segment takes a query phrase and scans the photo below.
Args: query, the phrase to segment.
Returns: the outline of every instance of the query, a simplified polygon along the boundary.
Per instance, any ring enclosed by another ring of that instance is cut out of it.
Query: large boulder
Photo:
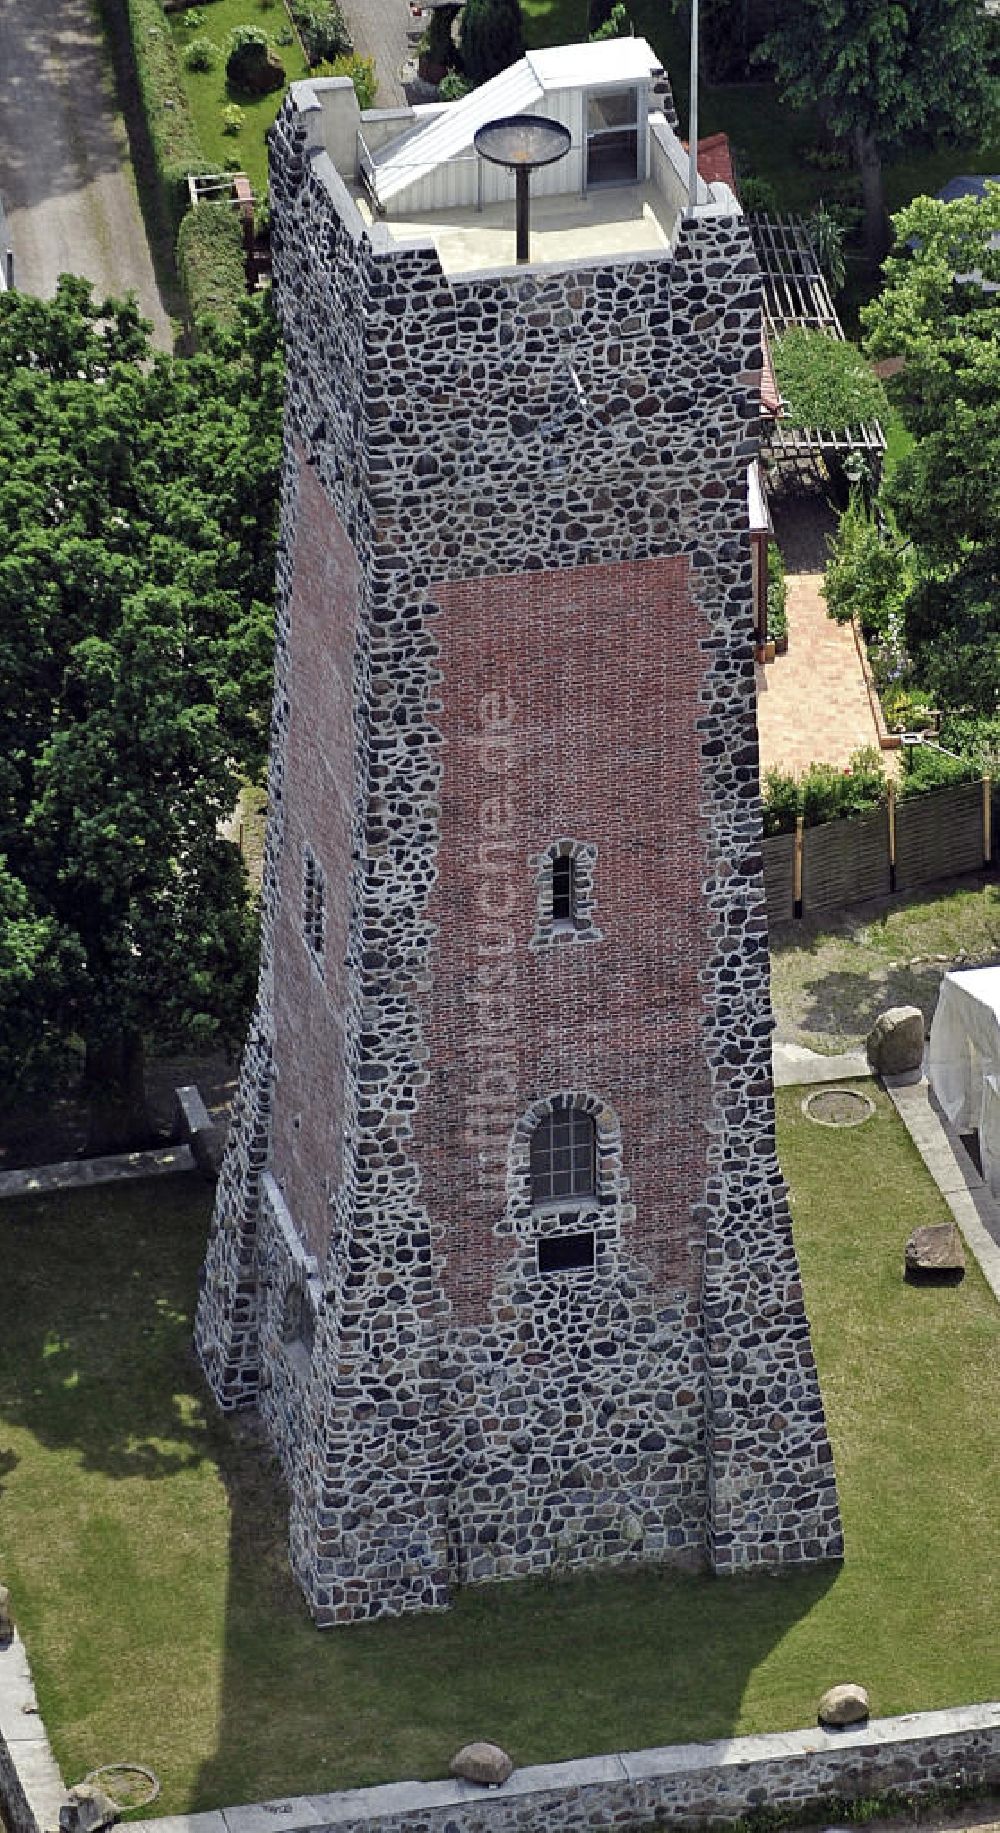
[[[450,1769],[454,1776],[481,1784],[494,1786],[504,1783],[513,1771],[513,1761],[502,1748],[488,1741],[476,1741],[462,1747],[451,1760]]]
[[[882,1076],[893,1076],[921,1070],[924,1045],[924,1019],[920,1008],[912,1006],[891,1007],[881,1014],[866,1039],[868,1061],[875,1074]]]
[[[946,1277],[958,1281],[964,1274],[966,1265],[964,1247],[960,1233],[954,1222],[942,1224],[920,1227],[913,1232],[907,1242],[905,1252],[905,1274],[910,1279]]]
[[[856,1683],[846,1683],[831,1687],[823,1695],[819,1703],[817,1714],[819,1723],[824,1726],[841,1727],[866,1721],[870,1714],[870,1703],[866,1688]]]

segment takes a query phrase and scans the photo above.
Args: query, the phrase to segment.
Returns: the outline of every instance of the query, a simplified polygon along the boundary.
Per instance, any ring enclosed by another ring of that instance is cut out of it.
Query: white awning
[[[928,1056],[928,1077],[943,1111],[959,1132],[979,1131],[983,1174],[995,1195],[1000,1187],[1000,966],[952,972],[943,977],[931,1029]]]

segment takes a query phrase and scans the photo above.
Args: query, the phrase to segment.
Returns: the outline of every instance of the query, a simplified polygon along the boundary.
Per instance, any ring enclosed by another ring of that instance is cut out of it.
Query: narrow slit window
[[[325,945],[325,876],[311,849],[307,847],[304,853],[302,905],[303,934],[307,945],[318,965],[322,968]]]
[[[542,1119],[532,1136],[530,1154],[531,1201],[537,1206],[567,1198],[579,1198],[593,1195],[596,1187],[596,1138],[593,1118],[581,1108],[566,1107],[555,1109]]]
[[[552,919],[554,923],[571,924],[575,922],[575,862],[571,855],[559,855],[552,862]]]

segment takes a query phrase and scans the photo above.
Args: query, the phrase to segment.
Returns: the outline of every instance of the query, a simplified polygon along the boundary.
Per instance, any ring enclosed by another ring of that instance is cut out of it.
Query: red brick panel
[[[452,583],[440,591],[444,772],[439,872],[429,911],[437,930],[425,1014],[431,1080],[416,1123],[416,1148],[430,1214],[446,1229],[446,1286],[461,1319],[484,1319],[497,1262],[511,1247],[494,1232],[504,1209],[508,1148],[516,1120],[530,1104],[559,1090],[576,1089],[605,1098],[621,1121],[624,1167],[636,1213],[625,1242],[651,1269],[659,1285],[691,1279],[692,1208],[705,1198],[707,1079],[699,1043],[702,970],[709,956],[702,888],[707,869],[699,802],[698,720],[702,621],[690,598],[685,560],[676,558]],[[602,939],[531,947],[536,918],[535,866],[540,854],[559,837],[597,844],[594,917]]]
[[[351,864],[351,816],[355,774],[352,725],[352,677],[357,615],[357,570],[354,552],[318,480],[301,455],[289,623],[287,780],[295,789],[288,802],[280,867],[280,898],[275,937],[275,1057],[281,1071],[275,1092],[273,1162],[290,1210],[311,1252],[322,1258],[329,1234],[329,1192],[339,1175],[343,1151],[345,975]],[[326,935],[322,974],[306,945],[301,925],[303,853],[308,844],[325,874]]]

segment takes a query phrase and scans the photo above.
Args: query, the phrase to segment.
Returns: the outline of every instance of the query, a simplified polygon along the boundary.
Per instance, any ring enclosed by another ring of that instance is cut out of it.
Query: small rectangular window
[[[551,1236],[539,1239],[537,1245],[538,1269],[541,1274],[562,1272],[572,1270],[593,1270],[595,1263],[595,1236],[592,1230],[569,1235]]]

